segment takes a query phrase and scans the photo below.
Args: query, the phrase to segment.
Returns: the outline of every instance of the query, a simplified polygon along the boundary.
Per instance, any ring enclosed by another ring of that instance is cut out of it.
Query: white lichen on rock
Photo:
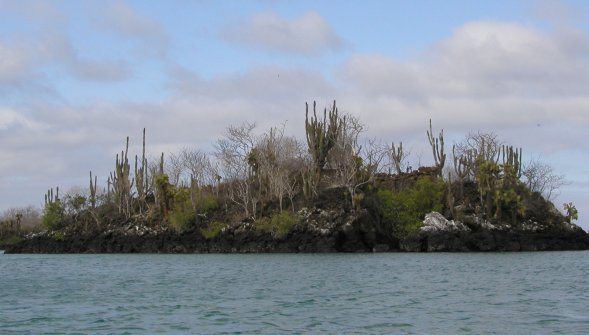
[[[468,227],[461,222],[456,222],[452,220],[448,220],[441,214],[437,212],[433,212],[426,214],[423,225],[420,229],[421,232],[448,232],[471,231]]]

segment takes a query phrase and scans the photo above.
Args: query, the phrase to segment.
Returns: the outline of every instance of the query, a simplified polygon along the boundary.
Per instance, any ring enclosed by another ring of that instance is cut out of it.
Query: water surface
[[[172,334],[193,333],[212,334],[341,333],[392,334],[589,334],[589,252],[539,252],[534,253],[344,254],[156,255],[0,255],[0,334],[7,334]]]

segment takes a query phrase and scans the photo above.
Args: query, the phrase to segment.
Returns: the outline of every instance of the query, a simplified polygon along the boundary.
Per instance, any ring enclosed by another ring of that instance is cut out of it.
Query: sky
[[[436,129],[444,129],[448,151],[469,132],[493,132],[504,142],[524,149],[524,162],[538,157],[569,181],[554,202],[561,209],[564,202],[573,202],[579,210],[579,225],[589,229],[589,142],[586,135],[589,124],[589,1],[498,0],[494,1],[425,0],[409,1],[311,1],[261,0],[217,1],[198,0],[140,1],[27,1],[0,0],[0,210],[29,205],[42,206],[44,193],[53,186],[64,190],[87,185],[90,170],[103,186],[114,167],[114,156],[124,148],[125,138],[130,137],[130,156],[140,153],[142,128],[146,128],[148,155],[177,152],[181,147],[194,147],[209,152],[228,126],[255,121],[260,132],[285,123],[287,134],[304,138],[305,102],[316,101],[321,109],[336,100],[341,112],[355,115],[367,126],[365,136],[378,138],[386,143],[403,141],[415,165],[433,163],[425,132],[430,118]]]

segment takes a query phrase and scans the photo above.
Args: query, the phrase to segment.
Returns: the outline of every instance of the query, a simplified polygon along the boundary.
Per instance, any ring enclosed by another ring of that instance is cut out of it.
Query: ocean
[[[589,334],[589,251],[576,252],[494,253],[270,254],[143,254],[0,255],[0,334],[470,334]]]

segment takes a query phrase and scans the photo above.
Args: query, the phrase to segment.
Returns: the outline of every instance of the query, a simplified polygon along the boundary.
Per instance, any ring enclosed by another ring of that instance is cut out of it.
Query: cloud
[[[114,82],[126,80],[131,76],[131,68],[127,62],[120,60],[111,60],[105,59],[97,60],[82,58],[61,34],[47,34],[32,39],[13,42],[0,40],[0,88],[3,88],[4,93],[18,91],[28,91],[33,92],[43,90],[52,90],[45,71],[47,67],[56,66],[61,67],[67,73],[82,81],[107,82]]]
[[[585,116],[589,101],[589,60],[586,56],[589,49],[589,35],[578,31],[542,31],[520,24],[497,22],[472,22],[459,27],[452,36],[438,43],[422,53],[418,58],[408,61],[402,61],[383,55],[370,54],[353,56],[339,70],[337,75],[340,81],[347,83],[345,102],[352,108],[360,111],[379,129],[402,129],[406,131],[414,131],[423,127],[424,121],[431,117],[442,126],[457,129],[536,129],[538,124],[566,124],[579,129],[589,126],[589,119]],[[570,144],[555,138],[561,148]],[[534,148],[539,149],[537,140]]]
[[[321,15],[315,12],[309,12],[300,17],[291,20],[284,18],[273,12],[264,12],[256,15],[246,22],[241,22],[226,30],[222,35],[226,40],[250,47],[266,49],[266,50],[307,55],[317,55],[330,50],[332,51],[341,49],[343,45],[342,41]]]
[[[125,1],[117,1],[105,6],[104,9],[97,12],[94,19],[97,26],[104,30],[111,32],[117,36],[137,41],[138,46],[137,55],[151,55],[157,57],[164,57],[170,44],[170,38],[162,25],[155,20],[138,12]]]
[[[532,4],[531,12],[541,19],[546,21],[558,27],[569,26],[574,23],[575,24],[580,23],[587,18],[585,14],[577,8],[559,0],[535,0]]]
[[[16,84],[30,74],[29,68],[32,61],[32,59],[29,48],[21,43],[11,43],[0,40],[0,84]]]
[[[170,69],[170,88],[184,96],[206,96],[218,99],[233,98],[254,101],[259,104],[265,101],[274,102],[294,100],[300,99],[301,102],[314,96],[329,92],[335,93],[334,88],[320,73],[314,71],[280,66],[272,66],[268,65],[255,67],[244,73],[234,73],[226,75],[219,75],[206,80],[185,68],[177,67]]]
[[[80,59],[74,58],[71,63],[72,69],[78,78],[83,80],[103,82],[114,82],[126,80],[131,76],[131,70],[129,64],[125,61],[121,60],[117,61],[101,60],[101,61],[85,59]]]

